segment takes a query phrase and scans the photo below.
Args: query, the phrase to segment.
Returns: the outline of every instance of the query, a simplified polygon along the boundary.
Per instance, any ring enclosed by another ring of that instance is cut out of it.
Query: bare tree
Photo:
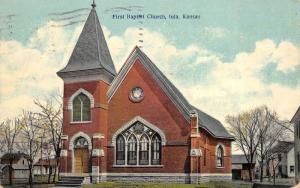
[[[59,171],[57,170],[60,164],[60,157],[61,145],[62,125],[62,104],[63,103],[59,102],[63,100],[58,100],[57,97],[54,97],[50,99],[45,103],[43,103],[38,100],[35,100],[34,103],[39,107],[41,111],[38,114],[41,119],[46,127],[46,128],[50,134],[50,142],[52,145],[53,150],[54,148],[55,158],[55,163],[53,180],[52,180],[54,183],[57,174],[59,177]]]
[[[272,171],[273,184],[275,185],[276,181],[276,170],[279,166],[281,164],[281,160],[282,154],[286,152],[293,146],[293,142],[283,141],[277,141],[275,146],[273,147],[272,148],[267,156],[269,157],[267,158],[269,162],[268,165],[271,167]],[[280,170],[279,172],[281,172]],[[280,175],[282,175],[281,173]]]
[[[262,106],[254,109],[240,114],[236,116],[227,116],[226,120],[230,125],[230,132],[235,136],[236,140],[236,144],[243,152],[248,162],[248,166],[250,181],[252,181],[252,175],[251,168],[256,161],[254,161],[254,155],[258,158],[260,170],[260,181],[263,181],[263,168],[266,162],[273,160],[272,148],[279,139],[283,139],[287,134],[288,130],[288,125],[283,121],[279,119],[277,113],[271,110],[266,106]]]
[[[12,169],[13,159],[12,155],[14,151],[14,149],[16,145],[16,139],[20,132],[21,128],[19,121],[16,117],[14,120],[8,119],[2,122],[0,126],[0,137],[1,147],[0,145],[1,152],[8,154],[10,156],[9,159],[9,184],[12,185]]]
[[[276,183],[276,170],[278,166],[280,163],[277,157],[278,156],[272,155],[271,155],[269,159],[270,159],[269,162],[271,163],[272,173],[273,181],[273,185],[277,184]]]
[[[259,145],[260,141],[257,136],[259,132],[259,109],[255,109],[247,112],[244,112],[236,116],[228,116],[226,117],[226,121],[230,126],[229,132],[235,137],[235,142],[238,147],[238,148],[242,150],[246,159],[248,163],[249,180],[252,181],[252,169],[253,165],[251,164],[255,163],[255,157],[256,151]]]
[[[51,165],[52,167],[51,159],[53,156],[53,150],[54,152],[52,145],[54,144],[52,144],[50,139],[47,139],[46,141],[42,143],[42,152],[41,156],[46,156],[44,158],[47,163],[49,168],[48,167],[49,172],[48,175],[47,182],[50,183],[50,181],[52,174],[52,170]],[[41,158],[41,163],[42,161],[42,157]]]
[[[278,140],[283,138],[286,134],[286,129],[281,125],[285,123],[279,119],[275,111],[271,111],[268,107],[264,106],[261,107],[257,108],[258,116],[258,133],[257,138],[258,136],[259,145],[257,149],[257,155],[259,163],[260,171],[260,180],[262,183],[263,179],[263,168],[269,157],[273,158],[271,152],[273,147]]]
[[[23,111],[23,114],[21,119],[20,120],[20,124],[21,122],[22,129],[20,133],[22,140],[18,145],[19,150],[23,152],[28,156],[28,161],[27,159],[28,164],[29,174],[29,184],[31,188],[33,184],[33,172],[34,162],[35,162],[38,155],[38,152],[40,148],[40,143],[41,145],[40,139],[43,135],[43,127],[40,120],[35,114],[31,112]]]

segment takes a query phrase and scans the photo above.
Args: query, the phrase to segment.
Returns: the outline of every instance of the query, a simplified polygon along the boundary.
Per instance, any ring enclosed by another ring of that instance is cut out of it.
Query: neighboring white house
[[[27,179],[29,175],[29,170],[28,166],[17,164],[12,164],[12,178],[15,179]],[[9,165],[7,164],[1,167],[3,168],[1,169],[2,173],[2,179],[8,179],[9,177]]]
[[[294,177],[295,177],[295,165],[294,146],[294,142],[280,141],[278,141],[276,145],[272,148],[272,153],[274,153],[275,159],[276,157],[275,163],[278,164],[276,169],[275,173],[277,177],[287,178]],[[273,174],[272,170],[271,172],[270,171],[271,175]],[[272,167],[269,168],[272,169]],[[273,164],[268,164],[271,165]]]
[[[36,163],[34,165],[33,171],[34,175],[43,175],[51,173],[51,174],[54,173],[55,161],[55,159],[38,159],[40,160]]]
[[[287,154],[287,159],[288,173],[288,177],[295,177],[295,159],[294,150],[294,146]]]
[[[300,107],[299,107],[294,115],[291,120],[291,123],[295,124],[294,125],[294,145],[295,161],[295,170],[296,174],[295,175],[295,179],[296,183],[298,183],[300,179]]]
[[[19,153],[8,153],[4,154],[1,158],[1,170],[0,168],[1,173],[1,177],[2,179],[6,179],[9,178],[9,168],[10,160],[12,163],[12,178],[15,179],[24,179],[28,178],[29,174],[28,162],[27,161],[28,157],[26,154],[18,152]]]

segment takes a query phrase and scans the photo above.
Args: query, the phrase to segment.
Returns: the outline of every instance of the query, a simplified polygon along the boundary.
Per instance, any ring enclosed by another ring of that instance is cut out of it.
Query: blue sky
[[[216,1],[192,0],[158,0],[148,1],[118,0],[112,1],[96,0],[96,9],[102,25],[115,64],[118,69],[140,38],[138,28],[143,27],[143,49],[158,66],[175,84],[184,94],[190,102],[224,122],[224,117],[228,114],[233,114],[264,104],[277,111],[282,118],[290,119],[300,103],[299,83],[300,63],[300,33],[299,29],[300,11],[300,2],[295,0],[267,0],[263,1],[257,0],[220,0]],[[8,110],[0,112],[1,118],[11,117],[19,113],[21,108],[34,108],[32,98],[45,98],[58,89],[62,90],[62,82],[54,73],[66,64],[82,28],[84,21],[64,27],[57,27],[71,22],[82,21],[87,18],[92,2],[88,0],[0,0],[0,107]],[[200,15],[200,19],[190,20],[158,20],[144,19],[141,24],[138,20],[118,20],[112,19],[112,14],[167,14],[195,14]],[[128,8],[134,6],[130,11],[126,10],[118,11],[112,9],[118,7]],[[70,12],[63,15],[57,15],[64,12]]]
[[[106,12],[105,10],[115,7],[142,6],[142,13],[163,14],[177,14],[188,13],[201,15],[201,19],[194,21],[164,21],[150,20],[144,21],[143,26],[160,32],[166,35],[173,35],[168,39],[180,48],[182,48],[193,42],[199,42],[205,47],[220,54],[226,59],[233,58],[235,54],[241,51],[249,51],[253,49],[256,41],[267,38],[270,38],[276,42],[280,42],[285,40],[298,44],[300,41],[299,29],[300,11],[300,3],[295,0],[288,0],[283,2],[282,0],[250,1],[229,0],[215,1],[192,0],[178,1],[174,5],[173,0],[155,1],[118,1],[96,0],[97,7],[96,8],[101,20],[102,24],[109,28],[113,35],[120,35],[126,28],[138,25],[137,21],[127,20],[111,20],[112,12]],[[12,18],[13,34],[9,34],[7,30],[1,32],[1,39],[8,39],[12,38],[25,43],[35,30],[54,17],[49,15],[51,13],[58,13],[83,8],[90,8],[91,0],[45,0],[41,1],[35,0],[1,0],[0,12],[2,16],[9,14],[17,14]],[[208,33],[205,33],[205,28],[222,28],[227,32],[226,37],[213,40],[209,38]],[[1,21],[1,28],[7,27],[7,22]],[[124,11],[121,13],[140,13],[134,10],[130,12]],[[89,11],[83,11],[85,14]]]

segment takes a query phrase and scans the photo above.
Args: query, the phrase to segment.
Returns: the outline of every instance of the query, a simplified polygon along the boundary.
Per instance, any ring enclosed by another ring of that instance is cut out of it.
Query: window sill
[[[221,169],[226,167],[222,166],[220,167],[215,167]]]
[[[164,166],[162,165],[114,165],[111,167],[116,168],[161,168]]]
[[[69,123],[72,124],[85,124],[92,123],[92,121],[80,121],[76,122],[78,121],[74,122],[73,121]]]

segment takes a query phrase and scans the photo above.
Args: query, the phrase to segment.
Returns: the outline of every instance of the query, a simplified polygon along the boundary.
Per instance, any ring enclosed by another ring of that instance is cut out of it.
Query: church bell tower
[[[101,170],[101,159],[106,154],[102,147],[105,143],[104,136],[107,132],[108,104],[106,94],[110,84],[116,75],[116,71],[97,15],[94,1],[91,10],[81,33],[67,64],[63,69],[56,73],[64,81],[63,106],[63,129],[61,159],[61,173],[92,173],[96,176]]]

